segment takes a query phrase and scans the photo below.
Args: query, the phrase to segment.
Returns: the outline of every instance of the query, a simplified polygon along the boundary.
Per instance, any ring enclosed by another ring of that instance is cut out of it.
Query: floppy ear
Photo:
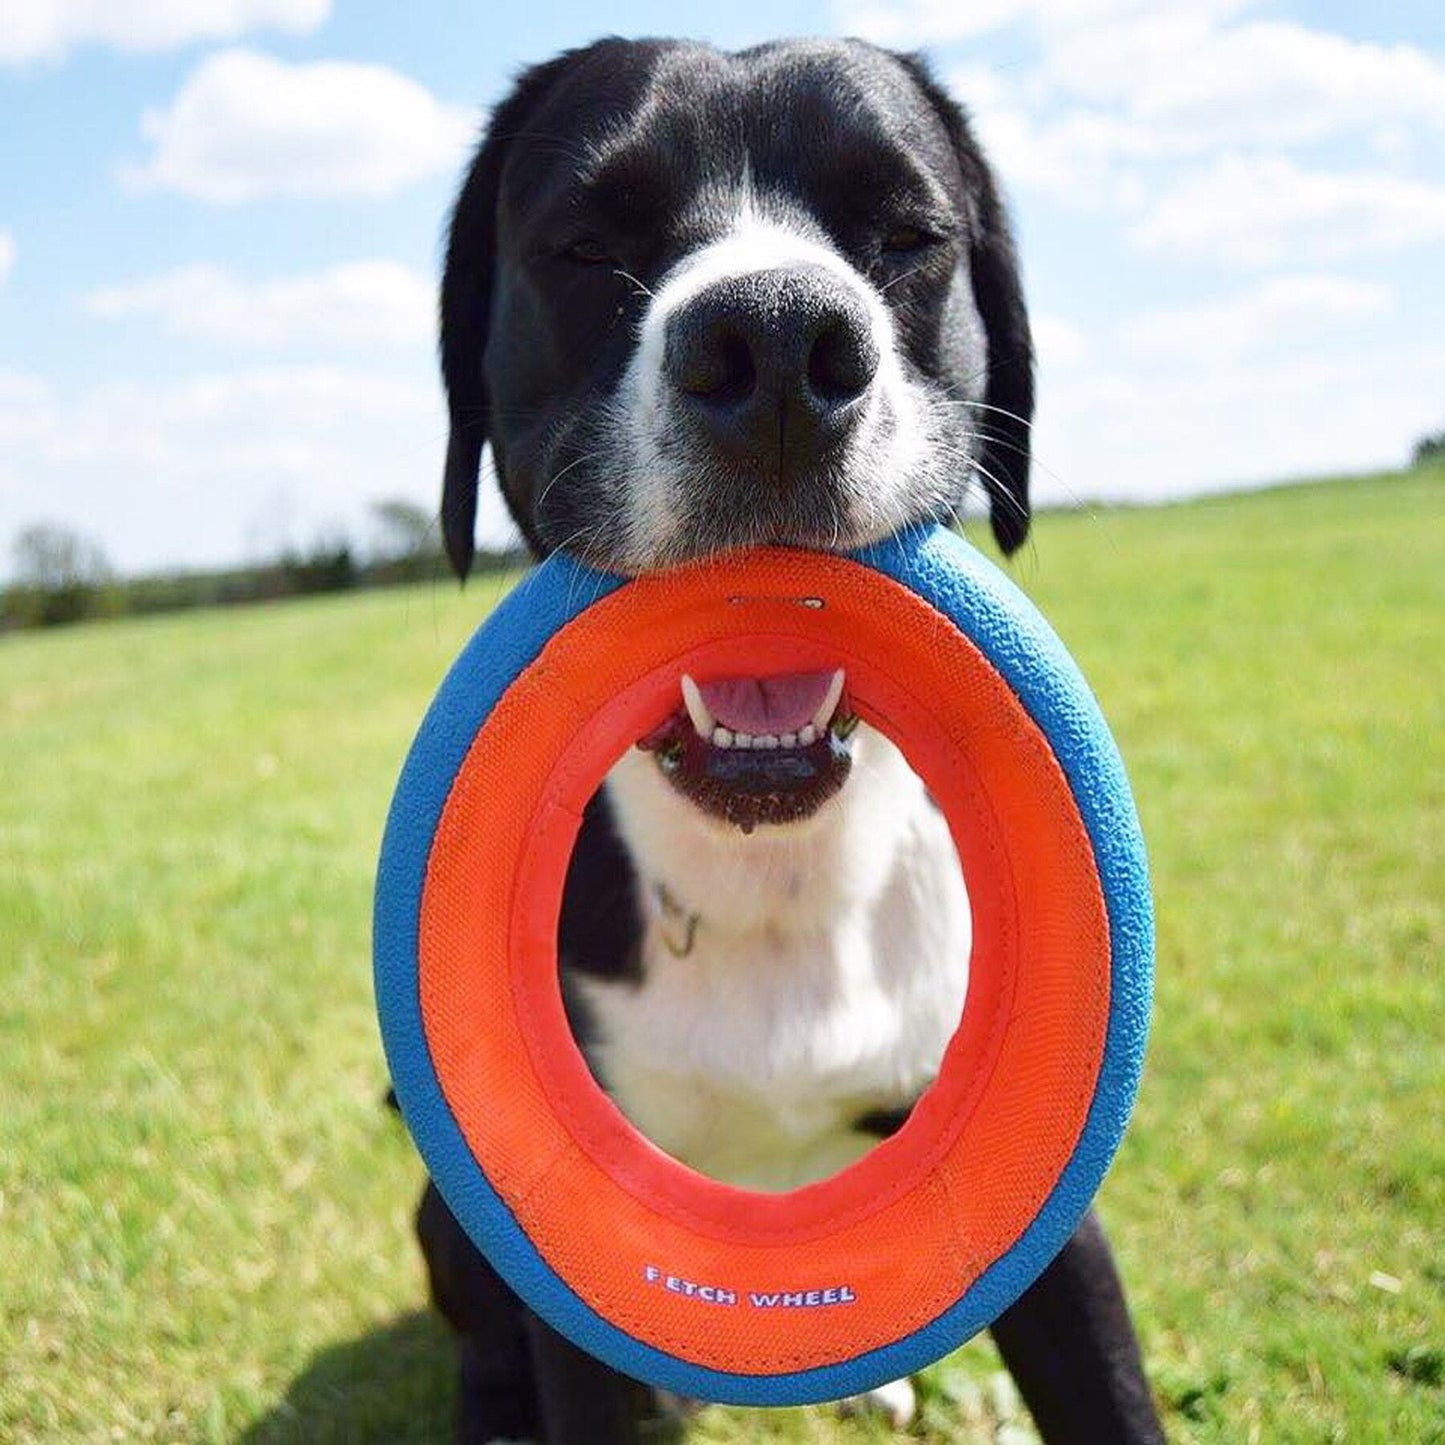
[[[964,110],[943,91],[918,55],[898,57],[942,120],[975,208],[971,219],[969,262],[974,304],[985,329],[987,366],[983,413],[972,425],[983,441],[976,465],[989,499],[992,530],[1005,555],[1013,553],[1027,537],[1030,520],[1029,486],[1031,422],[1034,404],[1033,348],[1018,263],[1007,217],[991,170],[972,134]]]
[[[489,331],[496,249],[496,218],[500,181],[512,138],[524,128],[527,115],[577,52],[569,52],[524,72],[507,98],[496,108],[458,196],[450,221],[440,299],[441,364],[448,401],[450,431],[444,474],[440,515],[445,551],[458,578],[465,580],[473,559],[480,459],[488,434],[489,401],[483,364]],[[517,518],[529,544],[534,544],[523,518]]]

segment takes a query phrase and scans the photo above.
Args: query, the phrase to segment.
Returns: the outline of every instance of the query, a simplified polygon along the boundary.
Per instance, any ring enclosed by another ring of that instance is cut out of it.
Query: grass
[[[378,1105],[385,1077],[371,1011],[368,952],[370,874],[393,776],[428,694],[491,596],[436,587],[9,637],[0,648],[0,1440],[429,1441],[446,1438],[452,1387],[446,1335],[430,1316],[408,1224],[421,1170],[398,1124]],[[1156,1028],[1139,1111],[1101,1200],[1130,1285],[1150,1374],[1176,1442],[1445,1441],[1445,1135],[1440,1126],[1445,1047],[1439,966],[1444,938],[1445,475],[1437,471],[1135,511],[1045,516],[1016,571],[1090,675],[1128,760],[1151,848],[1160,918]],[[988,1344],[978,1341],[924,1378],[924,1438],[955,1442],[1030,1438]],[[890,1438],[877,1423],[838,1423],[830,1413],[709,1411],[691,1427],[691,1442],[862,1442]]]

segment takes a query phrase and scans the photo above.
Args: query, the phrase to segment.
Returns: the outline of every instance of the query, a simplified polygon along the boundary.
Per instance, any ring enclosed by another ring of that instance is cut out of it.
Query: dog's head
[[[606,40],[529,70],[496,112],[455,207],[442,289],[442,357],[452,423],[442,510],[446,548],[459,573],[470,565],[480,451],[489,439],[508,503],[526,539],[539,554],[563,546],[606,568],[634,571],[733,545],[767,541],[842,548],[957,509],[975,479],[987,491],[998,541],[1011,552],[1027,532],[1031,346],[1013,250],[995,185],[962,114],[916,61],[854,42],[777,43],[733,56],[687,43]]]
[[[527,71],[496,112],[463,186],[451,224],[441,301],[442,353],[451,424],[442,509],[445,547],[461,576],[472,560],[479,462],[488,441],[510,510],[535,553],[565,548],[604,568],[632,573],[750,543],[850,548],[914,523],[953,516],[975,485],[987,496],[996,539],[1011,553],[1027,534],[1032,351],[1015,256],[996,186],[962,113],[917,61],[858,42],[782,42],[731,55],[691,43],[607,39]],[[840,699],[829,677],[724,697],[686,692],[696,727],[771,739],[777,752],[827,746]],[[725,727],[728,709],[765,733]]]

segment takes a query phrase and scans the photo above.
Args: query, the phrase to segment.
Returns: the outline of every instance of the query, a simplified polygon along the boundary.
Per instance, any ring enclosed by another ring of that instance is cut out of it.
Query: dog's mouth
[[[705,812],[750,834],[758,826],[794,823],[812,815],[844,785],[851,767],[851,741],[858,719],[847,705],[844,670],[735,677],[699,683],[686,673],[680,677],[678,708],[659,726],[639,741],[638,746],[654,754],[659,768],[675,789]]]

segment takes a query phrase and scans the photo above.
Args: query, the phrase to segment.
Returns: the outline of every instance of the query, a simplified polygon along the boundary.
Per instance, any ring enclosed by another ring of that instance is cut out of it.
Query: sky
[[[973,117],[1014,213],[1039,353],[1034,479],[1039,502],[1140,501],[1403,464],[1416,438],[1445,428],[1445,8],[1437,0],[1289,3],[1198,0],[616,0],[600,19],[596,3],[323,0],[0,0],[0,578],[22,527],[49,521],[85,534],[121,572],[257,561],[345,536],[365,545],[377,501],[400,498],[435,507],[447,428],[434,357],[435,282],[448,203],[489,110],[524,66],[599,34],[683,34],[733,48],[785,34],[853,34],[924,53]],[[496,503],[480,519],[484,542],[506,536]]]

